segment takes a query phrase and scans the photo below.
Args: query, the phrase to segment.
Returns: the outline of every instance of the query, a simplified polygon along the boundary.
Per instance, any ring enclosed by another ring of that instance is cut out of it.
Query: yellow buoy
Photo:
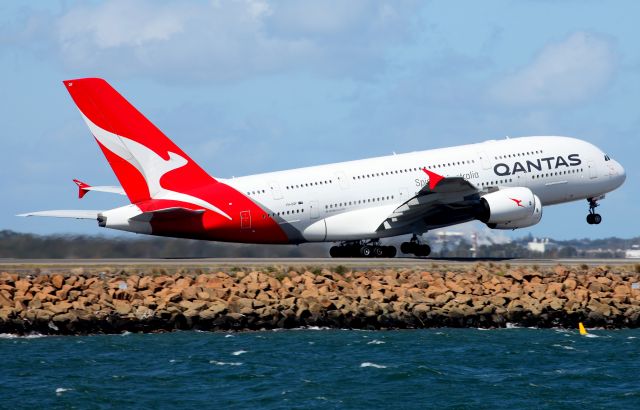
[[[579,322],[579,331],[580,335],[587,335],[588,333],[585,328],[582,322]]]

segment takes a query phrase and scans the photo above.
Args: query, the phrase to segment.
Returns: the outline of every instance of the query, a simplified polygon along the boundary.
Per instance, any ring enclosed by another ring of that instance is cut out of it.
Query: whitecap
[[[638,337],[630,336],[626,338],[630,340],[632,339],[636,339]]]
[[[170,359],[169,361],[170,363],[174,363],[177,361],[174,359]]]
[[[213,364],[220,366],[226,366],[224,365],[233,366],[239,366],[243,364],[242,362],[225,362],[212,360],[208,363]]]
[[[588,333],[584,335],[585,337],[590,338],[599,338],[600,336],[594,334]]]
[[[46,335],[36,333],[24,335],[13,334],[7,333],[4,333],[0,334],[0,339],[32,339],[46,337]]]
[[[62,395],[62,393],[73,390],[74,389],[69,388],[65,388],[59,387],[60,388],[56,388],[55,392],[58,396]]]
[[[227,334],[226,336],[225,334],[225,338],[230,338],[235,336],[231,334]]]
[[[232,355],[236,356],[240,356],[239,355],[247,353],[247,351],[243,350],[239,350],[234,352],[233,351]]]
[[[375,339],[366,343],[369,345],[376,345],[385,344],[386,342],[379,340]]]
[[[370,362],[362,362],[360,366],[361,368],[370,367],[381,369],[383,369],[387,367],[387,366],[377,364]]]
[[[131,334],[131,332],[129,331],[125,331],[121,333],[120,336],[127,336]]]
[[[567,350],[575,350],[575,348],[570,346],[566,346],[558,344],[554,344],[553,346],[555,347],[559,347],[564,349]]]

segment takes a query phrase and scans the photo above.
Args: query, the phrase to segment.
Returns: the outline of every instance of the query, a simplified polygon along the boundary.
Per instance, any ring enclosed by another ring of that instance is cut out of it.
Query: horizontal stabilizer
[[[148,222],[152,220],[170,220],[187,218],[196,217],[201,215],[206,211],[202,209],[194,210],[186,208],[178,207],[171,207],[143,213],[134,217],[130,218],[131,221],[144,222]]]
[[[49,211],[40,211],[21,214],[16,215],[22,217],[29,217],[33,216],[44,217],[69,218],[78,219],[85,219],[98,220],[98,214],[104,211],[94,210],[51,210]]]
[[[117,194],[121,195],[126,196],[126,194],[123,188],[119,186],[92,186],[86,183],[76,179],[72,181],[77,185],[79,190],[78,195],[79,198],[83,198],[87,192],[91,191],[111,193]]]

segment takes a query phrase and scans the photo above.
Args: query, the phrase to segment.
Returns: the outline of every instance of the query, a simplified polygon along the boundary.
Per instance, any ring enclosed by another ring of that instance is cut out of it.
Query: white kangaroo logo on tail
[[[98,141],[110,151],[128,162],[138,170],[145,179],[152,199],[174,200],[204,207],[231,220],[233,219],[219,208],[200,198],[186,194],[167,189],[161,186],[160,180],[165,174],[188,164],[188,160],[173,152],[168,152],[169,159],[165,160],[151,149],[135,141],[125,137],[119,136],[96,125],[87,117],[81,113],[92,133]]]

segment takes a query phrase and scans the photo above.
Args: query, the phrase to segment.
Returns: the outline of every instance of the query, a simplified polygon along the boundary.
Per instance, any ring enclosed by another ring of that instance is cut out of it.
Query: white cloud
[[[600,36],[583,32],[577,32],[560,42],[550,44],[543,48],[530,64],[507,76],[498,83],[490,92],[491,96],[500,102],[516,105],[531,105],[548,104],[557,105],[570,104],[584,101],[595,95],[604,88],[611,78],[615,67],[615,56],[610,41]]]
[[[55,51],[67,68],[74,71],[95,72],[106,75],[142,75],[184,80],[229,80],[257,74],[300,68],[349,75],[368,63],[381,62],[384,56],[384,47],[407,32],[412,14],[412,0],[371,2],[360,0],[346,2],[337,0],[304,2],[286,1],[271,3],[261,0],[214,1],[203,3],[195,3],[115,0],[108,2],[75,6],[56,18],[52,30]],[[369,72],[378,65],[368,65]]]

